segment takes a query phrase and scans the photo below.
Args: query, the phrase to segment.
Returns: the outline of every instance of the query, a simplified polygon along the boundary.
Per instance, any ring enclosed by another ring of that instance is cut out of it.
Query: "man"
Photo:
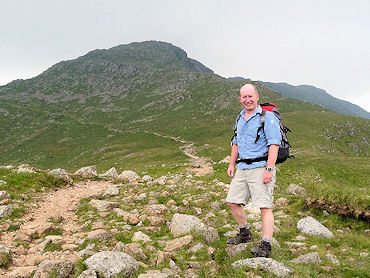
[[[274,219],[272,211],[273,195],[273,190],[276,178],[275,164],[281,139],[280,128],[278,119],[270,112],[266,111],[264,130],[259,130],[262,108],[257,104],[259,100],[259,95],[255,86],[251,84],[246,84],[240,90],[240,95],[239,100],[244,108],[241,112],[236,124],[236,130],[232,142],[231,158],[227,173],[232,179],[226,200],[232,214],[239,226],[240,232],[236,237],[227,241],[228,244],[238,244],[253,241],[253,238],[246,220],[246,215],[242,205],[246,205],[250,198],[251,198],[255,206],[259,207],[261,211],[262,221],[262,239],[258,247],[251,249],[251,253],[255,256],[260,257],[269,257],[271,254],[271,246],[274,224]],[[260,158],[265,156],[268,154],[267,160],[239,162],[237,171],[235,173],[235,166],[238,156],[242,160]],[[259,136],[256,143],[257,131]]]

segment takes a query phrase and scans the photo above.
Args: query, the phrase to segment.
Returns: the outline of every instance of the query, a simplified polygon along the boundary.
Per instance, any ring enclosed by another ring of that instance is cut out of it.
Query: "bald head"
[[[256,93],[254,94],[258,95],[258,92],[256,88],[253,84],[245,84],[245,85],[241,87],[240,92],[240,94],[241,96],[246,93]]]

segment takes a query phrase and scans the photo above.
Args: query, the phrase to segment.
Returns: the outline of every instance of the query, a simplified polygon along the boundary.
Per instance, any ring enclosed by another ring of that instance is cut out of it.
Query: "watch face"
[[[273,172],[273,168],[267,168],[265,169],[269,172]]]

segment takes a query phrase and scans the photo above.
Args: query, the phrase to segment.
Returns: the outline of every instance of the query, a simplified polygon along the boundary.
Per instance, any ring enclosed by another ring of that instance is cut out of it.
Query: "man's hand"
[[[263,174],[263,183],[266,184],[272,181],[273,172],[268,172],[270,171],[265,170]]]
[[[235,166],[233,165],[229,165],[227,172],[228,176],[232,178],[234,177],[235,171]]]

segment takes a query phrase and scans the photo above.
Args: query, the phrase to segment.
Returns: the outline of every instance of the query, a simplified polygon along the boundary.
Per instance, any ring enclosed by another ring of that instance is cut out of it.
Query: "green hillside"
[[[119,172],[128,169],[155,174],[170,169],[181,169],[188,160],[180,148],[184,144],[165,136],[177,137],[188,142],[193,142],[200,155],[209,157],[216,163],[230,153],[230,139],[235,118],[241,108],[237,96],[243,81],[230,81],[217,75],[200,63],[187,57],[186,52],[168,43],[151,41],[118,46],[107,50],[96,50],[74,60],[60,62],[36,77],[28,80],[18,80],[0,88],[0,110],[4,116],[0,118],[1,131],[0,138],[0,164],[18,164],[25,163],[45,169],[60,167],[73,171],[83,166],[96,164],[100,172],[115,166]],[[283,96],[266,87],[261,82],[254,82],[261,95],[261,102],[275,102],[283,115],[285,124],[294,131],[289,135],[296,158],[280,166],[279,181],[284,186],[294,183],[302,183],[312,194],[312,205],[322,197],[333,203],[339,201],[349,205],[348,214],[353,216],[355,208],[361,208],[357,215],[364,218],[368,207],[369,186],[365,179],[370,169],[369,156],[370,121],[358,117],[336,114],[318,105]],[[228,182],[225,165],[215,164],[215,172],[209,179],[215,178]]]

